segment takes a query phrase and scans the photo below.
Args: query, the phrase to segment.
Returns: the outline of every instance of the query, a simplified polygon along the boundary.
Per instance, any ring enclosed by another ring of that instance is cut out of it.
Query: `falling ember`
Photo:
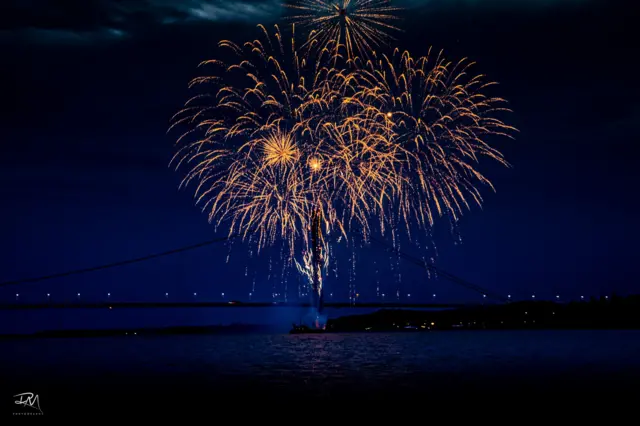
[[[296,266],[300,273],[307,278],[312,297],[312,318],[316,325],[316,328],[322,328],[318,325],[321,318],[323,303],[323,295],[324,291],[323,284],[323,273],[326,273],[329,266],[328,247],[322,236],[320,213],[316,211],[312,220],[311,235],[311,250],[304,252],[302,265],[295,260]]]

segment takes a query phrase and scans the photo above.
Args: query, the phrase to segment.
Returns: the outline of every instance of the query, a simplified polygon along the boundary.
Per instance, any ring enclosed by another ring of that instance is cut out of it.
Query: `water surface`
[[[364,333],[313,335],[255,334],[192,336],[131,336],[96,338],[53,338],[0,340],[0,373],[3,394],[10,395],[28,391],[39,394],[43,406],[60,413],[83,400],[84,406],[122,408],[142,398],[151,398],[151,405],[162,411],[199,401],[260,401],[329,400],[343,403],[357,400],[394,402],[424,398],[448,400],[467,399],[542,398],[589,397],[600,401],[613,396],[631,400],[640,396],[640,331],[466,331],[407,333]]]

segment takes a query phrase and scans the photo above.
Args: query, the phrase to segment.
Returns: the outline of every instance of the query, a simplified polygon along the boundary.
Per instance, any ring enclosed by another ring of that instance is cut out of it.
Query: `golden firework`
[[[182,184],[196,183],[195,198],[216,225],[229,220],[229,232],[257,242],[258,250],[279,240],[289,244],[290,261],[301,245],[304,265],[296,262],[299,270],[309,279],[318,313],[322,305],[322,271],[328,261],[326,234],[334,233],[346,237],[354,228],[367,239],[376,220],[381,232],[390,226],[394,240],[401,220],[408,230],[413,223],[429,229],[437,216],[449,216],[454,222],[473,203],[481,205],[480,183],[493,187],[477,166],[483,157],[508,166],[501,152],[492,146],[494,136],[511,136],[515,129],[501,121],[505,100],[487,95],[486,90],[494,84],[473,73],[467,61],[449,62],[440,54],[414,58],[409,53],[395,50],[391,56],[371,52],[365,60],[340,55],[339,40],[331,26],[321,27],[327,38],[309,42],[328,43],[321,50],[298,52],[295,34],[286,43],[277,25],[271,34],[260,24],[261,38],[240,45],[224,40],[218,45],[232,54],[232,60],[212,60],[201,63],[212,68],[211,74],[193,79],[191,87],[203,87],[174,118],[172,127],[184,127],[173,162],[177,168],[188,168]],[[369,48],[363,34],[378,35],[352,23],[345,26],[346,46],[351,53],[354,46]],[[371,9],[384,2],[371,1],[340,3]],[[346,6],[345,18],[356,21]],[[364,33],[356,35],[349,25]],[[299,4],[317,4],[308,0]]]
[[[293,135],[282,132],[280,129],[276,129],[273,133],[266,136],[261,142],[262,148],[264,155],[264,166],[269,167],[278,165],[284,167],[293,166],[293,163],[299,159],[300,154],[295,144],[294,137]]]
[[[481,206],[482,198],[477,184],[485,184],[494,189],[490,181],[477,169],[481,158],[488,158],[508,167],[503,155],[489,143],[497,136],[512,137],[515,128],[504,123],[498,116],[507,111],[504,99],[489,96],[485,90],[496,83],[485,81],[482,75],[474,75],[471,71],[472,63],[462,60],[456,63],[447,61],[441,53],[414,58],[406,51],[402,52],[396,49],[392,55],[375,55],[357,73],[356,93],[344,101],[358,109],[356,116],[360,122],[373,123],[370,127],[381,126],[394,149],[396,176],[392,179],[397,185],[397,214],[407,222],[415,221],[430,228],[436,216],[448,215],[455,221],[473,203]]]
[[[312,171],[317,172],[321,169],[322,163],[321,159],[318,157],[311,157],[308,162],[309,166]]]
[[[271,34],[260,25],[262,37],[239,46],[229,41],[220,42],[221,47],[231,51],[233,59],[205,61],[201,64],[214,68],[212,74],[194,79],[192,87],[204,86],[205,90],[192,98],[174,118],[172,127],[187,126],[178,141],[179,148],[173,160],[177,167],[188,167],[183,185],[196,182],[196,200],[209,214],[210,221],[220,225],[226,218],[230,220],[230,234],[251,235],[261,248],[279,239],[287,241],[292,255],[300,242],[306,251],[310,247],[309,232],[313,216],[320,217],[326,232],[337,231],[346,236],[350,225],[356,223],[363,229],[368,230],[368,213],[383,202],[393,175],[390,170],[380,171],[389,165],[389,147],[380,141],[384,134],[358,124],[357,118],[350,118],[352,107],[344,102],[345,96],[354,93],[353,74],[335,67],[336,60],[326,50],[312,57],[300,55],[295,45],[295,34],[290,42],[285,43],[278,27]]]

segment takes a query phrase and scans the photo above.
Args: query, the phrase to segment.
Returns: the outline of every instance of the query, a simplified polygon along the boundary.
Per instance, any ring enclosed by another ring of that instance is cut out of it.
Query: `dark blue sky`
[[[0,282],[123,260],[192,244],[218,236],[192,201],[190,191],[178,191],[179,176],[168,168],[173,139],[165,134],[169,118],[188,97],[187,81],[196,75],[197,62],[215,56],[217,40],[224,38],[242,41],[256,34],[255,24],[278,22],[280,11],[277,2],[129,1],[10,2],[0,7],[0,39],[3,69],[0,162]],[[476,70],[501,83],[497,94],[508,99],[514,112],[509,120],[521,130],[516,140],[497,142],[514,168],[484,167],[497,189],[496,194],[485,192],[485,207],[468,212],[459,225],[463,243],[455,246],[446,221],[438,221],[435,240],[440,267],[476,284],[506,295],[575,298],[582,294],[640,293],[635,264],[638,257],[637,189],[640,179],[636,157],[640,111],[637,81],[637,46],[632,45],[630,13],[614,9],[614,2],[578,1],[422,1],[398,2],[408,7],[397,44],[419,56],[433,46],[455,60],[466,56],[477,62]],[[236,243],[226,264],[227,247],[219,246],[93,274],[0,289],[0,299],[42,300],[48,291],[60,299],[103,298],[108,290],[122,299],[158,300],[168,291],[174,298],[219,298],[224,291],[228,298],[246,299],[256,276],[256,292],[265,300],[283,288],[278,252],[251,259]],[[364,297],[375,297],[377,278],[388,296],[396,291],[387,253],[374,246],[358,251],[355,284]],[[427,280],[423,271],[403,262],[401,294],[424,299],[434,293],[448,302],[479,300],[479,295],[442,280]],[[349,288],[346,253],[339,255],[339,275],[328,280],[328,287],[344,300]],[[291,295],[296,294],[299,280],[292,269],[287,284]],[[417,247],[402,246],[408,253],[423,255]],[[274,265],[270,279],[267,270],[270,257]]]

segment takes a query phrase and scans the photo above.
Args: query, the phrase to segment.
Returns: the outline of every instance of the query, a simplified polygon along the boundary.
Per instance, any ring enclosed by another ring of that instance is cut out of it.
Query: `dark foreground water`
[[[324,407],[334,413],[340,407],[365,413],[400,410],[413,406],[436,408],[446,404],[460,408],[478,404],[489,412],[508,410],[513,402],[532,407],[552,404],[590,411],[635,405],[640,397],[640,331],[462,331],[425,333],[296,335],[276,334],[94,338],[79,339],[21,339],[0,341],[0,407],[4,414],[29,410],[15,405],[13,395],[25,392],[37,393],[44,416],[71,418],[87,412],[91,420],[108,414],[143,415],[170,413],[214,415],[277,415],[311,406]]]

